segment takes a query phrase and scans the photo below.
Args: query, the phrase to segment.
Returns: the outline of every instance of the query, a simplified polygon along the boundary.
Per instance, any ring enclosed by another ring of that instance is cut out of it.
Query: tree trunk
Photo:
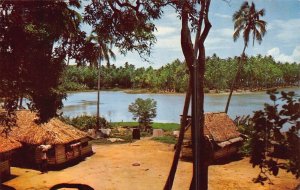
[[[210,5],[210,0],[201,0],[200,22],[200,26],[199,31],[201,31],[201,27],[203,20],[205,24],[204,28],[200,36],[198,41],[195,41],[195,45],[198,44],[199,48],[199,54],[197,59],[194,64],[194,85],[192,99],[192,138],[193,160],[193,176],[190,188],[192,190],[208,190],[208,167],[209,157],[205,141],[204,130],[204,85],[205,59],[205,48],[204,43],[212,26],[209,21],[208,16],[209,9]]]
[[[23,96],[21,96],[20,99],[19,108],[22,109],[23,108],[22,104],[23,106]]]
[[[244,47],[241,58],[240,59],[238,62],[238,69],[235,77],[231,85],[230,92],[230,94],[229,94],[225,109],[225,113],[228,113],[228,110],[231,99],[235,84],[236,84],[237,80],[239,77],[242,67],[242,65],[244,57],[246,46],[245,44]]]
[[[198,45],[194,48],[191,40],[191,36],[190,31],[188,25],[188,16],[189,8],[185,7],[182,10],[182,19],[181,40],[181,47],[186,61],[190,76],[189,81],[189,85],[188,90],[186,96],[183,112],[183,114],[181,120],[181,128],[173,161],[168,178],[164,187],[164,190],[167,190],[172,189],[174,179],[179,159],[183,141],[186,124],[187,115],[188,113],[191,96],[193,85],[193,69],[192,65],[194,64],[195,58],[194,54],[198,52]],[[200,35],[200,32],[198,31],[196,36],[196,40]],[[186,3],[185,6],[187,5]]]
[[[195,68],[194,79],[194,83],[192,103],[192,144],[194,165],[193,166],[193,177],[192,182],[190,188],[192,190],[199,190],[197,189],[206,190],[208,187],[208,154],[206,145],[205,141],[204,130],[204,82],[205,60],[205,49],[203,43],[201,43],[199,49],[199,53],[198,62]]]
[[[96,128],[96,133],[100,128],[100,75],[101,63],[101,59],[99,58],[98,72],[97,93],[97,113]]]
[[[187,117],[189,109],[190,102],[191,96],[192,80],[190,76],[189,83],[189,84],[185,99],[184,107],[182,116],[181,121],[181,126],[179,136],[174,155],[173,161],[169,174],[168,178],[164,187],[164,190],[168,190],[172,189],[173,183],[175,176],[177,168],[181,150],[184,137],[184,133],[187,125]]]
[[[195,189],[207,189],[208,173],[208,167],[204,159],[203,154],[205,149],[203,146],[200,150],[200,145],[203,141],[204,137],[202,132],[204,124],[203,109],[203,99],[204,95],[203,90],[204,75],[205,57],[205,53],[204,42],[206,38],[211,27],[211,25],[208,19],[208,15],[210,3],[210,0],[201,0],[201,10],[199,16],[199,23],[197,32],[195,40],[195,46],[193,47],[191,40],[191,36],[190,31],[188,26],[190,6],[187,2],[183,4],[182,13],[182,18],[181,43],[182,49],[188,68],[190,72],[190,84],[193,89],[192,112],[193,116],[192,135],[193,157],[193,179],[190,188],[194,190]],[[180,153],[181,145],[175,150],[178,151],[174,156],[174,161],[166,184],[164,189],[171,189],[172,187],[178,161]],[[197,64],[197,58],[199,44],[201,47],[198,60],[199,60],[200,66],[194,67],[199,64]],[[201,34],[201,27],[204,20],[205,24],[205,28]],[[182,136],[178,142],[178,143],[182,143],[183,138],[183,133],[180,133]],[[182,116],[182,122],[186,122]],[[202,117],[199,116],[199,113],[202,113]],[[183,130],[183,124],[180,129]],[[197,113],[199,117],[195,116]],[[204,143],[201,144],[204,146]]]

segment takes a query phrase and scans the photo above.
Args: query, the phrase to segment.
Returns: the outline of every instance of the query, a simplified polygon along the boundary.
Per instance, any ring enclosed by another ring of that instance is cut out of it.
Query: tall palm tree
[[[240,74],[242,68],[242,64],[245,58],[245,51],[248,45],[250,36],[252,33],[253,41],[253,47],[254,45],[255,39],[260,45],[262,41],[262,37],[265,35],[266,31],[266,27],[267,23],[259,18],[265,15],[265,11],[266,10],[262,9],[258,11],[255,9],[255,5],[252,1],[251,6],[246,0],[241,6],[239,10],[235,12],[232,19],[234,23],[234,29],[233,40],[236,41],[239,37],[241,33],[243,33],[244,45],[243,51],[242,52],[241,57],[238,62],[238,69],[235,77],[231,85],[230,92],[227,102],[225,110],[226,114],[227,113],[234,87]]]
[[[98,38],[99,51],[99,55],[98,62],[99,60],[98,69],[98,76],[97,93],[97,131],[100,127],[100,122],[99,124],[100,114],[100,79],[100,74],[101,64],[101,60],[105,59],[109,64],[111,58],[115,60],[115,55],[111,48],[111,44],[110,46],[106,43]]]
[[[100,127],[100,84],[100,78],[101,62],[102,60],[106,60],[109,64],[111,57],[114,61],[115,59],[115,55],[113,51],[112,50],[112,46],[109,42],[109,41],[102,38],[98,35],[94,35],[95,31],[94,30],[90,36],[89,35],[88,41],[96,43],[95,44],[95,49],[96,49],[94,58],[98,63],[98,71],[97,98],[97,114],[96,129],[97,131]],[[94,61],[92,60],[90,61],[92,61],[90,64]]]

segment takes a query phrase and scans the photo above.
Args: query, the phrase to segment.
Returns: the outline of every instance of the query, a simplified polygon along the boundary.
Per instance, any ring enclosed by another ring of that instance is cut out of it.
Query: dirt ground
[[[39,171],[12,167],[12,173],[15,177],[3,184],[18,190],[45,190],[59,183],[79,183],[86,184],[97,190],[128,190],[158,190],[163,189],[172,161],[174,152],[173,145],[169,145],[149,140],[141,140],[133,143],[109,145],[94,145],[93,148],[95,154],[83,161],[71,167],[58,171],[50,171],[43,175]],[[253,169],[247,158],[245,159],[221,165],[214,165],[209,167],[209,189],[216,190],[232,190],[236,189],[251,190],[291,190],[300,184],[300,181],[295,179],[292,175],[281,171],[277,177],[272,177],[272,181],[274,185],[266,184],[263,186],[259,184],[253,184],[252,179],[258,175],[258,168]],[[192,164],[189,162],[180,161],[177,172],[173,189],[180,190],[188,189],[191,178]]]

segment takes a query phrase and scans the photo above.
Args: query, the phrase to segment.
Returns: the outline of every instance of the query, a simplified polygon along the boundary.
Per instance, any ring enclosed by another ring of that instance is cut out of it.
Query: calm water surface
[[[183,105],[185,96],[183,95],[150,94],[127,94],[121,91],[101,91],[100,98],[100,115],[111,121],[132,121],[132,114],[128,110],[128,105],[135,101],[136,98],[152,98],[157,101],[157,116],[153,121],[160,122],[172,122],[179,123],[179,116],[182,112]],[[233,94],[228,113],[233,120],[236,116],[252,114],[256,110],[263,109],[264,103],[269,102],[270,104],[269,96],[264,92],[254,92],[256,93],[242,94]],[[97,92],[79,92],[77,93],[69,93],[67,100],[64,101],[64,107],[62,111],[64,115],[72,117],[85,114],[90,115],[96,115],[96,104]],[[228,95],[216,94],[218,95],[205,94],[205,103],[204,112],[217,112],[224,111]],[[300,88],[290,88],[288,89],[279,89],[286,91],[294,91],[300,96]]]

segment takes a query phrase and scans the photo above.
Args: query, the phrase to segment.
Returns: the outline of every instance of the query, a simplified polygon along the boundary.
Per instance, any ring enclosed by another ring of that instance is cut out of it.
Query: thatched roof
[[[222,147],[242,140],[238,131],[237,127],[227,114],[223,112],[218,112],[214,113],[205,113],[205,121],[204,134],[207,136],[220,146]]]
[[[240,134],[238,131],[237,127],[227,114],[223,112],[219,112],[221,113],[206,113],[205,116],[205,128],[204,132],[205,134],[210,136],[214,141],[218,143],[221,142],[228,141],[228,140],[236,138],[240,136]]]
[[[9,137],[7,137],[3,134],[4,135],[0,135],[0,153],[2,153],[10,151],[21,147],[21,143],[20,143],[17,141]]]
[[[22,143],[37,145],[44,144],[64,144],[81,139],[87,137],[86,133],[81,131],[70,125],[66,124],[57,118],[52,118],[49,122],[42,124],[38,124],[35,122],[36,118],[36,114],[27,110],[16,111],[17,117],[17,126],[13,128],[9,135],[16,140]]]

